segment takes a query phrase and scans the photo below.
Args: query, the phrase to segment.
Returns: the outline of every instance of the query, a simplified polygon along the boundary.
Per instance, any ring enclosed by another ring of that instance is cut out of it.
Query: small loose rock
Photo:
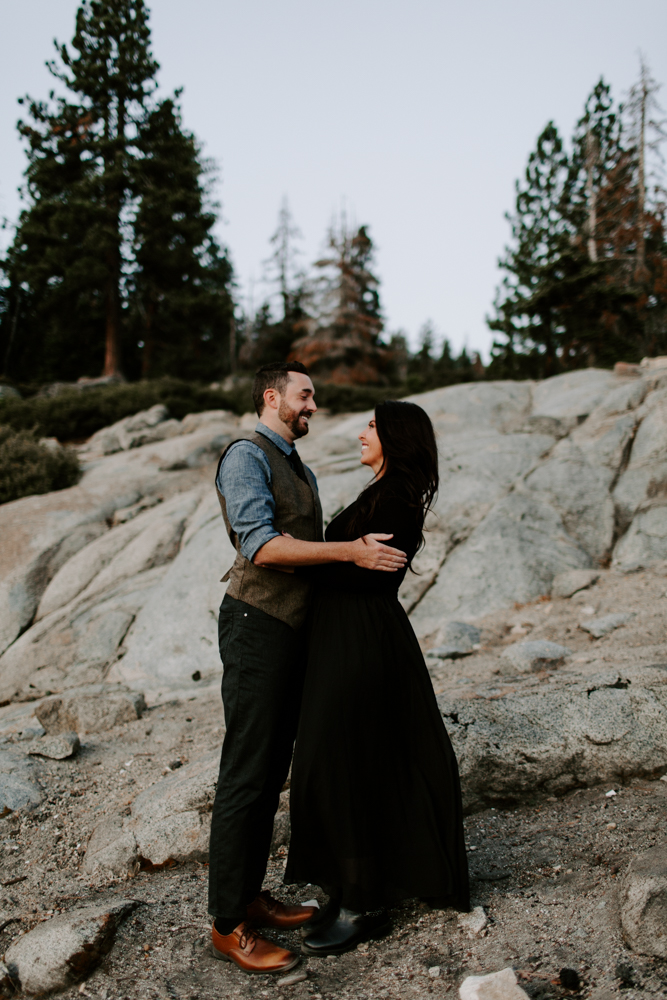
[[[59,760],[68,758],[75,755],[81,746],[78,735],[72,731],[56,735],[46,735],[33,741],[27,748],[26,752],[31,755],[37,755]]]
[[[635,617],[634,613],[622,613],[618,614],[610,614],[581,623],[580,628],[590,633],[595,638],[600,638],[626,623]]]
[[[458,924],[461,930],[467,933],[469,937],[474,937],[479,935],[487,926],[489,922],[488,918],[482,906],[477,906],[469,913],[463,913],[458,915]]]

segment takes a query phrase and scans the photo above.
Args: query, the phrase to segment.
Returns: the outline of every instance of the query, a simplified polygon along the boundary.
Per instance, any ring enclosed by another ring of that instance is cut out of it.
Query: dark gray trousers
[[[260,610],[226,595],[221,605],[219,617],[219,645],[223,668],[222,693],[226,726],[216,794],[213,806],[209,861],[209,913],[214,917],[239,923],[246,918],[246,906],[260,891],[265,874],[279,796],[289,771],[298,721],[306,659],[305,630],[295,631],[284,623]]]

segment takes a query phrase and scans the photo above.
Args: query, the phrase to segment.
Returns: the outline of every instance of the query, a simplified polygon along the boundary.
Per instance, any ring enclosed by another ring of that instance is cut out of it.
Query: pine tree
[[[422,326],[418,334],[419,347],[415,353],[411,355],[408,364],[408,375],[412,391],[418,391],[430,388],[435,384],[435,366],[436,362],[433,353],[435,348],[436,332],[432,321],[428,319]]]
[[[290,353],[293,342],[307,332],[309,319],[307,309],[309,294],[305,275],[298,265],[299,250],[295,242],[301,238],[301,232],[294,223],[287,198],[284,198],[279,212],[277,229],[269,240],[274,250],[270,257],[264,261],[265,281],[277,287],[277,296],[280,300],[280,318],[274,318],[271,300],[265,301],[255,317],[251,338],[244,346],[243,356],[244,364],[255,367],[267,363],[286,360]]]
[[[638,84],[631,93],[632,130],[624,126],[623,108],[615,109],[608,86],[601,79],[591,93],[573,135],[571,156],[566,157],[561,143],[550,146],[557,159],[539,153],[546,130],[529,162],[525,188],[518,187],[516,212],[511,220],[514,243],[501,263],[506,272],[496,297],[494,318],[488,322],[491,328],[505,335],[505,343],[495,341],[489,373],[493,377],[541,377],[559,370],[594,364],[610,366],[617,360],[636,361],[644,354],[667,348],[667,259],[664,224],[664,204],[660,197],[647,198],[645,157],[647,123],[653,122],[653,141],[662,138],[661,125],[647,111],[657,88],[644,66]],[[534,166],[549,161],[557,168],[535,173]]]
[[[369,384],[386,383],[391,365],[391,355],[381,340],[383,325],[379,294],[379,281],[372,271],[374,247],[365,225],[354,232],[349,232],[344,218],[339,229],[331,227],[328,243],[329,254],[315,263],[321,274],[318,286],[319,309],[312,332],[294,342],[292,356],[304,362],[316,375],[330,382]]]
[[[558,331],[552,303],[539,299],[545,277],[553,271],[554,264],[558,263],[568,239],[568,226],[563,213],[563,204],[566,188],[568,162],[562,140],[554,123],[550,121],[538,138],[535,151],[530,154],[523,184],[517,182],[515,213],[507,216],[511,226],[513,246],[506,248],[505,257],[498,263],[507,272],[496,300],[496,317],[489,321],[490,328],[506,334],[508,345],[494,345],[496,355],[504,348],[508,355],[516,355],[516,346],[539,358],[546,375],[555,371],[558,342]]]
[[[18,123],[28,151],[25,194],[28,205],[22,214],[4,268],[9,286],[7,316],[18,317],[10,350],[10,371],[25,378],[75,378],[81,374],[119,375],[125,365],[133,375],[137,361],[130,343],[132,307],[149,308],[148,284],[155,288],[156,241],[144,227],[148,219],[166,226],[165,213],[150,208],[151,184],[170,172],[170,164],[158,165],[159,155],[170,156],[178,146],[179,161],[172,167],[186,186],[182,200],[189,204],[196,195],[192,173],[197,157],[189,135],[175,136],[181,125],[172,103],[155,104],[154,96],[157,65],[151,54],[148,10],[143,0],[83,0],[76,14],[76,30],[70,47],[57,45],[57,59],[47,65],[69,94],[43,102],[28,99],[29,120]],[[189,252],[199,256],[204,270],[197,276],[190,267],[192,295],[208,302],[225,286],[223,313],[229,313],[229,265],[210,235],[212,216],[204,214],[190,226],[177,218],[167,228],[174,240],[190,240]],[[201,327],[188,329],[183,341],[183,354],[192,347],[192,335],[216,338],[216,344],[226,335],[221,311],[213,324],[205,307],[195,311],[193,301],[185,312]],[[174,265],[175,246],[164,249],[163,264],[168,268]],[[13,325],[4,318],[2,339],[8,343]],[[137,280],[135,251],[144,255]],[[136,294],[132,305],[128,299],[134,287]],[[141,226],[135,235],[134,224],[138,218]]]
[[[156,107],[141,126],[137,141],[139,156],[133,165],[132,191],[138,207],[134,220],[134,258],[136,266],[130,282],[129,296],[133,341],[141,343],[141,373],[143,377],[175,373],[188,378],[210,378],[212,372],[221,373],[229,368],[232,303],[228,288],[231,278],[231,267],[212,233],[216,215],[203,180],[209,166],[202,162],[200,151],[193,136],[183,130],[178,107],[172,99],[166,99]]]

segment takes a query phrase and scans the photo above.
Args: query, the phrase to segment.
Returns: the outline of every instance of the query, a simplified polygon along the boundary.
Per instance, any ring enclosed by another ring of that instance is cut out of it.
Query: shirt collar
[[[281,450],[284,454],[289,455],[295,450],[293,444],[289,444],[282,436],[276,433],[260,421],[256,426],[255,432],[263,435]]]

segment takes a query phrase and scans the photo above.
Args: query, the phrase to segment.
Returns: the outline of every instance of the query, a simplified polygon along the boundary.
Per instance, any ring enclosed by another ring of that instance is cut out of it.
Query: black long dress
[[[439,905],[469,911],[469,892],[458,768],[417,639],[396,594],[406,571],[392,573],[368,570],[346,563],[309,568],[308,575],[315,584],[310,629],[308,665],[291,778],[291,843],[285,875],[286,883],[305,882],[321,886],[326,893],[341,895],[342,905],[360,913],[393,904],[400,899],[418,897]],[[397,479],[389,496],[354,536],[374,532],[394,533],[390,543],[413,557],[421,537]],[[337,542],[349,538],[347,528],[358,500],[329,523],[325,539]]]

